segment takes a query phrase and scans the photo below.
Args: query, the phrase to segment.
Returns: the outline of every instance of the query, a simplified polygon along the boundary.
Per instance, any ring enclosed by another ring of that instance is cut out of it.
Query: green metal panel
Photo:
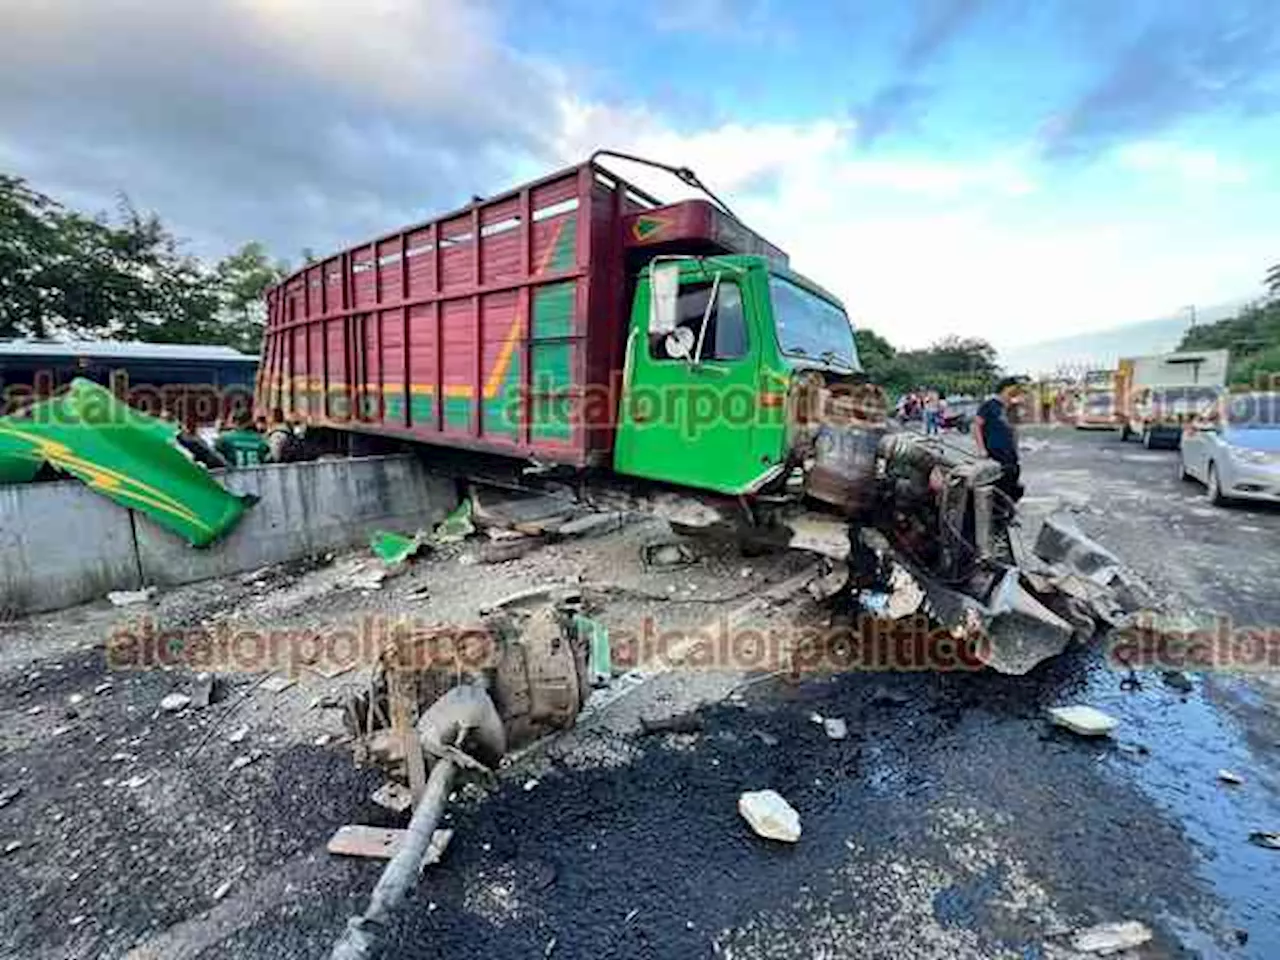
[[[128,407],[103,387],[83,379],[75,379],[64,394],[30,407],[20,415],[0,419],[0,474],[13,474],[11,467],[23,461],[36,468],[44,461],[74,476],[117,503],[145,513],[162,526],[203,548],[233,529],[254,499],[231,494],[176,447],[177,426]]]

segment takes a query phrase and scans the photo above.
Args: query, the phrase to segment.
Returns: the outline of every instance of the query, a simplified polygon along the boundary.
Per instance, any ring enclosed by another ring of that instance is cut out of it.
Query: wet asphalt
[[[1138,687],[1109,665],[1101,647],[1075,650],[1018,679],[986,673],[853,674],[773,680],[702,708],[703,732],[646,736],[587,726],[581,747],[513,771],[487,790],[461,790],[449,815],[457,833],[443,863],[426,874],[392,934],[391,957],[719,957],[1062,958],[1070,930],[1104,921],[1140,919],[1155,931],[1136,957],[1280,958],[1280,853],[1248,843],[1253,830],[1280,831],[1280,688],[1272,679],[1237,674],[1190,674],[1190,689],[1170,686],[1157,671],[1140,671]],[[91,781],[53,820],[56,804],[32,809],[23,826],[28,843],[61,851],[32,897],[31,874],[0,870],[0,955],[117,956],[171,925],[192,924],[181,955],[212,958],[325,957],[346,918],[362,909],[380,865],[328,857],[323,841],[342,822],[395,822],[363,799],[378,781],[337,750],[299,745],[249,769],[231,784],[196,783],[191,794],[95,810],[96,773],[78,771],[75,754],[32,753],[0,757],[0,775]],[[1239,623],[1280,623],[1280,510],[1216,510],[1174,476],[1173,454],[1120,444],[1114,436],[1054,430],[1027,454],[1028,514],[1050,510],[1065,498],[1081,525],[1196,616],[1224,614]],[[784,845],[755,838],[736,812],[742,790],[774,788],[799,811],[803,828],[799,844]],[[1051,727],[1043,717],[1055,705],[1089,703],[1122,722],[1113,738],[1089,741]],[[86,652],[65,665],[50,698],[84,688],[101,666]],[[73,924],[78,898],[113,904],[90,940]],[[141,703],[165,690],[163,677],[129,677]],[[810,714],[843,718],[851,735],[830,741]],[[102,731],[128,750],[128,738],[150,724],[141,712],[129,725]],[[207,857],[191,856],[190,839],[230,831],[235,843],[208,843]],[[226,901],[216,905],[209,892],[227,877],[243,877]],[[0,690],[0,710],[19,717],[29,701]],[[656,715],[663,710],[661,686],[640,695]],[[86,896],[69,874],[97,868]],[[176,730],[172,763],[182,764],[186,746]],[[1217,779],[1226,767],[1244,779],[1237,787]]]

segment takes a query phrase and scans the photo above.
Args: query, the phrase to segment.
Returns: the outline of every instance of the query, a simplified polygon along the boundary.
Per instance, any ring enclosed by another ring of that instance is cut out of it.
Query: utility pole
[[[1196,305],[1191,304],[1184,307],[1183,309],[1189,313],[1190,327],[1195,327],[1197,324],[1197,310]]]

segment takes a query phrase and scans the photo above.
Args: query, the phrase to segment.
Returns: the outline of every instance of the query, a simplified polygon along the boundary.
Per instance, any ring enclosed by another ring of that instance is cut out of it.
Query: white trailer
[[[1117,394],[1122,439],[1138,436],[1147,448],[1161,444],[1177,447],[1180,443],[1183,422],[1214,406],[1226,385],[1230,351],[1220,350],[1189,351],[1122,359],[1116,374]]]

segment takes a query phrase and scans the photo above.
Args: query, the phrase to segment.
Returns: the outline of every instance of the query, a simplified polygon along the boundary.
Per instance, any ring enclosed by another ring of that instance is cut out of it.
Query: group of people
[[[898,417],[903,420],[913,420],[919,417],[923,422],[926,434],[937,434],[942,428],[946,411],[946,401],[935,389],[907,392],[898,401]]]
[[[223,420],[211,445],[198,433],[193,424],[186,422],[168,410],[164,415],[165,419],[178,421],[177,444],[191,459],[210,469],[251,467],[269,463],[285,463],[297,459],[300,453],[301,440],[298,429],[287,421],[280,411],[270,419],[260,416],[255,419],[249,410],[239,410]]]

